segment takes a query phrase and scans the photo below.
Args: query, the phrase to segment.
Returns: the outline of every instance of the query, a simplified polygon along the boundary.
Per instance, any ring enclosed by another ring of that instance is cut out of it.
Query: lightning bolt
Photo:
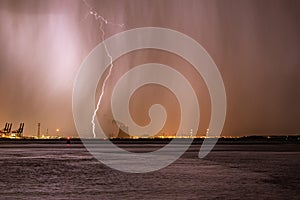
[[[111,75],[112,70],[114,66],[113,63],[113,59],[110,53],[109,52],[105,42],[105,32],[103,26],[106,25],[110,24],[120,26],[118,27],[122,27],[125,25],[123,24],[119,24],[113,23],[109,21],[105,18],[96,12],[90,4],[88,4],[86,0],[82,0],[85,5],[89,10],[89,14],[94,16],[95,19],[98,23],[99,21],[99,28],[101,32],[101,37],[105,50],[106,54],[109,58],[110,62],[109,67],[109,71],[104,80],[102,85],[101,92],[96,107],[92,116],[91,125],[92,123],[92,130],[94,138],[96,138],[95,127],[95,119],[98,111],[100,107],[100,104],[104,95],[106,84],[108,80]]]

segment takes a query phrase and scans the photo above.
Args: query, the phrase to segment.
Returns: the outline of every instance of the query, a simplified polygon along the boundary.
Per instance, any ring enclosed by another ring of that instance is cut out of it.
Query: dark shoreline
[[[260,144],[264,145],[269,144],[300,144],[300,136],[274,136],[270,137],[258,136],[247,136],[249,137],[231,138],[219,138],[217,144],[255,144],[259,145]],[[0,138],[0,145],[3,144],[66,144],[69,140],[71,144],[82,144],[82,141],[89,143],[101,143],[107,141],[103,139],[89,139],[73,138],[69,139],[65,138],[55,139],[20,139]],[[167,144],[174,139],[178,144],[185,141],[190,139],[178,138],[175,139],[165,138],[164,139],[160,138],[151,139],[145,138],[135,139],[123,138],[114,138],[109,140],[115,144]],[[201,144],[205,140],[202,138],[193,138],[193,144]]]

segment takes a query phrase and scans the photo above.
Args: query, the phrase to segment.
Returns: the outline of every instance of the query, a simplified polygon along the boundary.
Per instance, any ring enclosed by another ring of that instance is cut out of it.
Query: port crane
[[[13,123],[6,123],[4,128],[1,130],[0,129],[0,133],[7,135],[11,132],[12,124]]]
[[[22,133],[23,135],[24,123],[20,123],[20,124],[19,128],[11,132],[14,133],[16,134],[16,136],[21,137],[23,136]]]

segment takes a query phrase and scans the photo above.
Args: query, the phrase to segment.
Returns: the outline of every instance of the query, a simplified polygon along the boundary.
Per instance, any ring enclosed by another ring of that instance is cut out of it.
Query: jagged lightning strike
[[[98,111],[100,107],[100,104],[102,100],[105,90],[106,83],[109,78],[111,75],[112,69],[114,66],[112,57],[109,52],[105,42],[105,32],[103,26],[106,25],[110,24],[115,25],[122,27],[125,25],[123,24],[117,24],[110,22],[93,9],[94,8],[85,1],[87,0],[83,0],[84,4],[88,7],[90,11],[89,12],[90,15],[93,15],[96,21],[99,22],[99,28],[101,32],[101,37],[105,50],[107,56],[109,57],[110,61],[109,67],[109,71],[104,80],[102,85],[101,92],[100,96],[93,114],[91,122],[92,126],[93,137],[96,138],[95,127],[95,119]]]

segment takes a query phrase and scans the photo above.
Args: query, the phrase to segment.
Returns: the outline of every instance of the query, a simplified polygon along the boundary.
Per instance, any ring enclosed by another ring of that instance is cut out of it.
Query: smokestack
[[[39,140],[40,137],[40,123],[38,123],[38,129],[37,136]]]

